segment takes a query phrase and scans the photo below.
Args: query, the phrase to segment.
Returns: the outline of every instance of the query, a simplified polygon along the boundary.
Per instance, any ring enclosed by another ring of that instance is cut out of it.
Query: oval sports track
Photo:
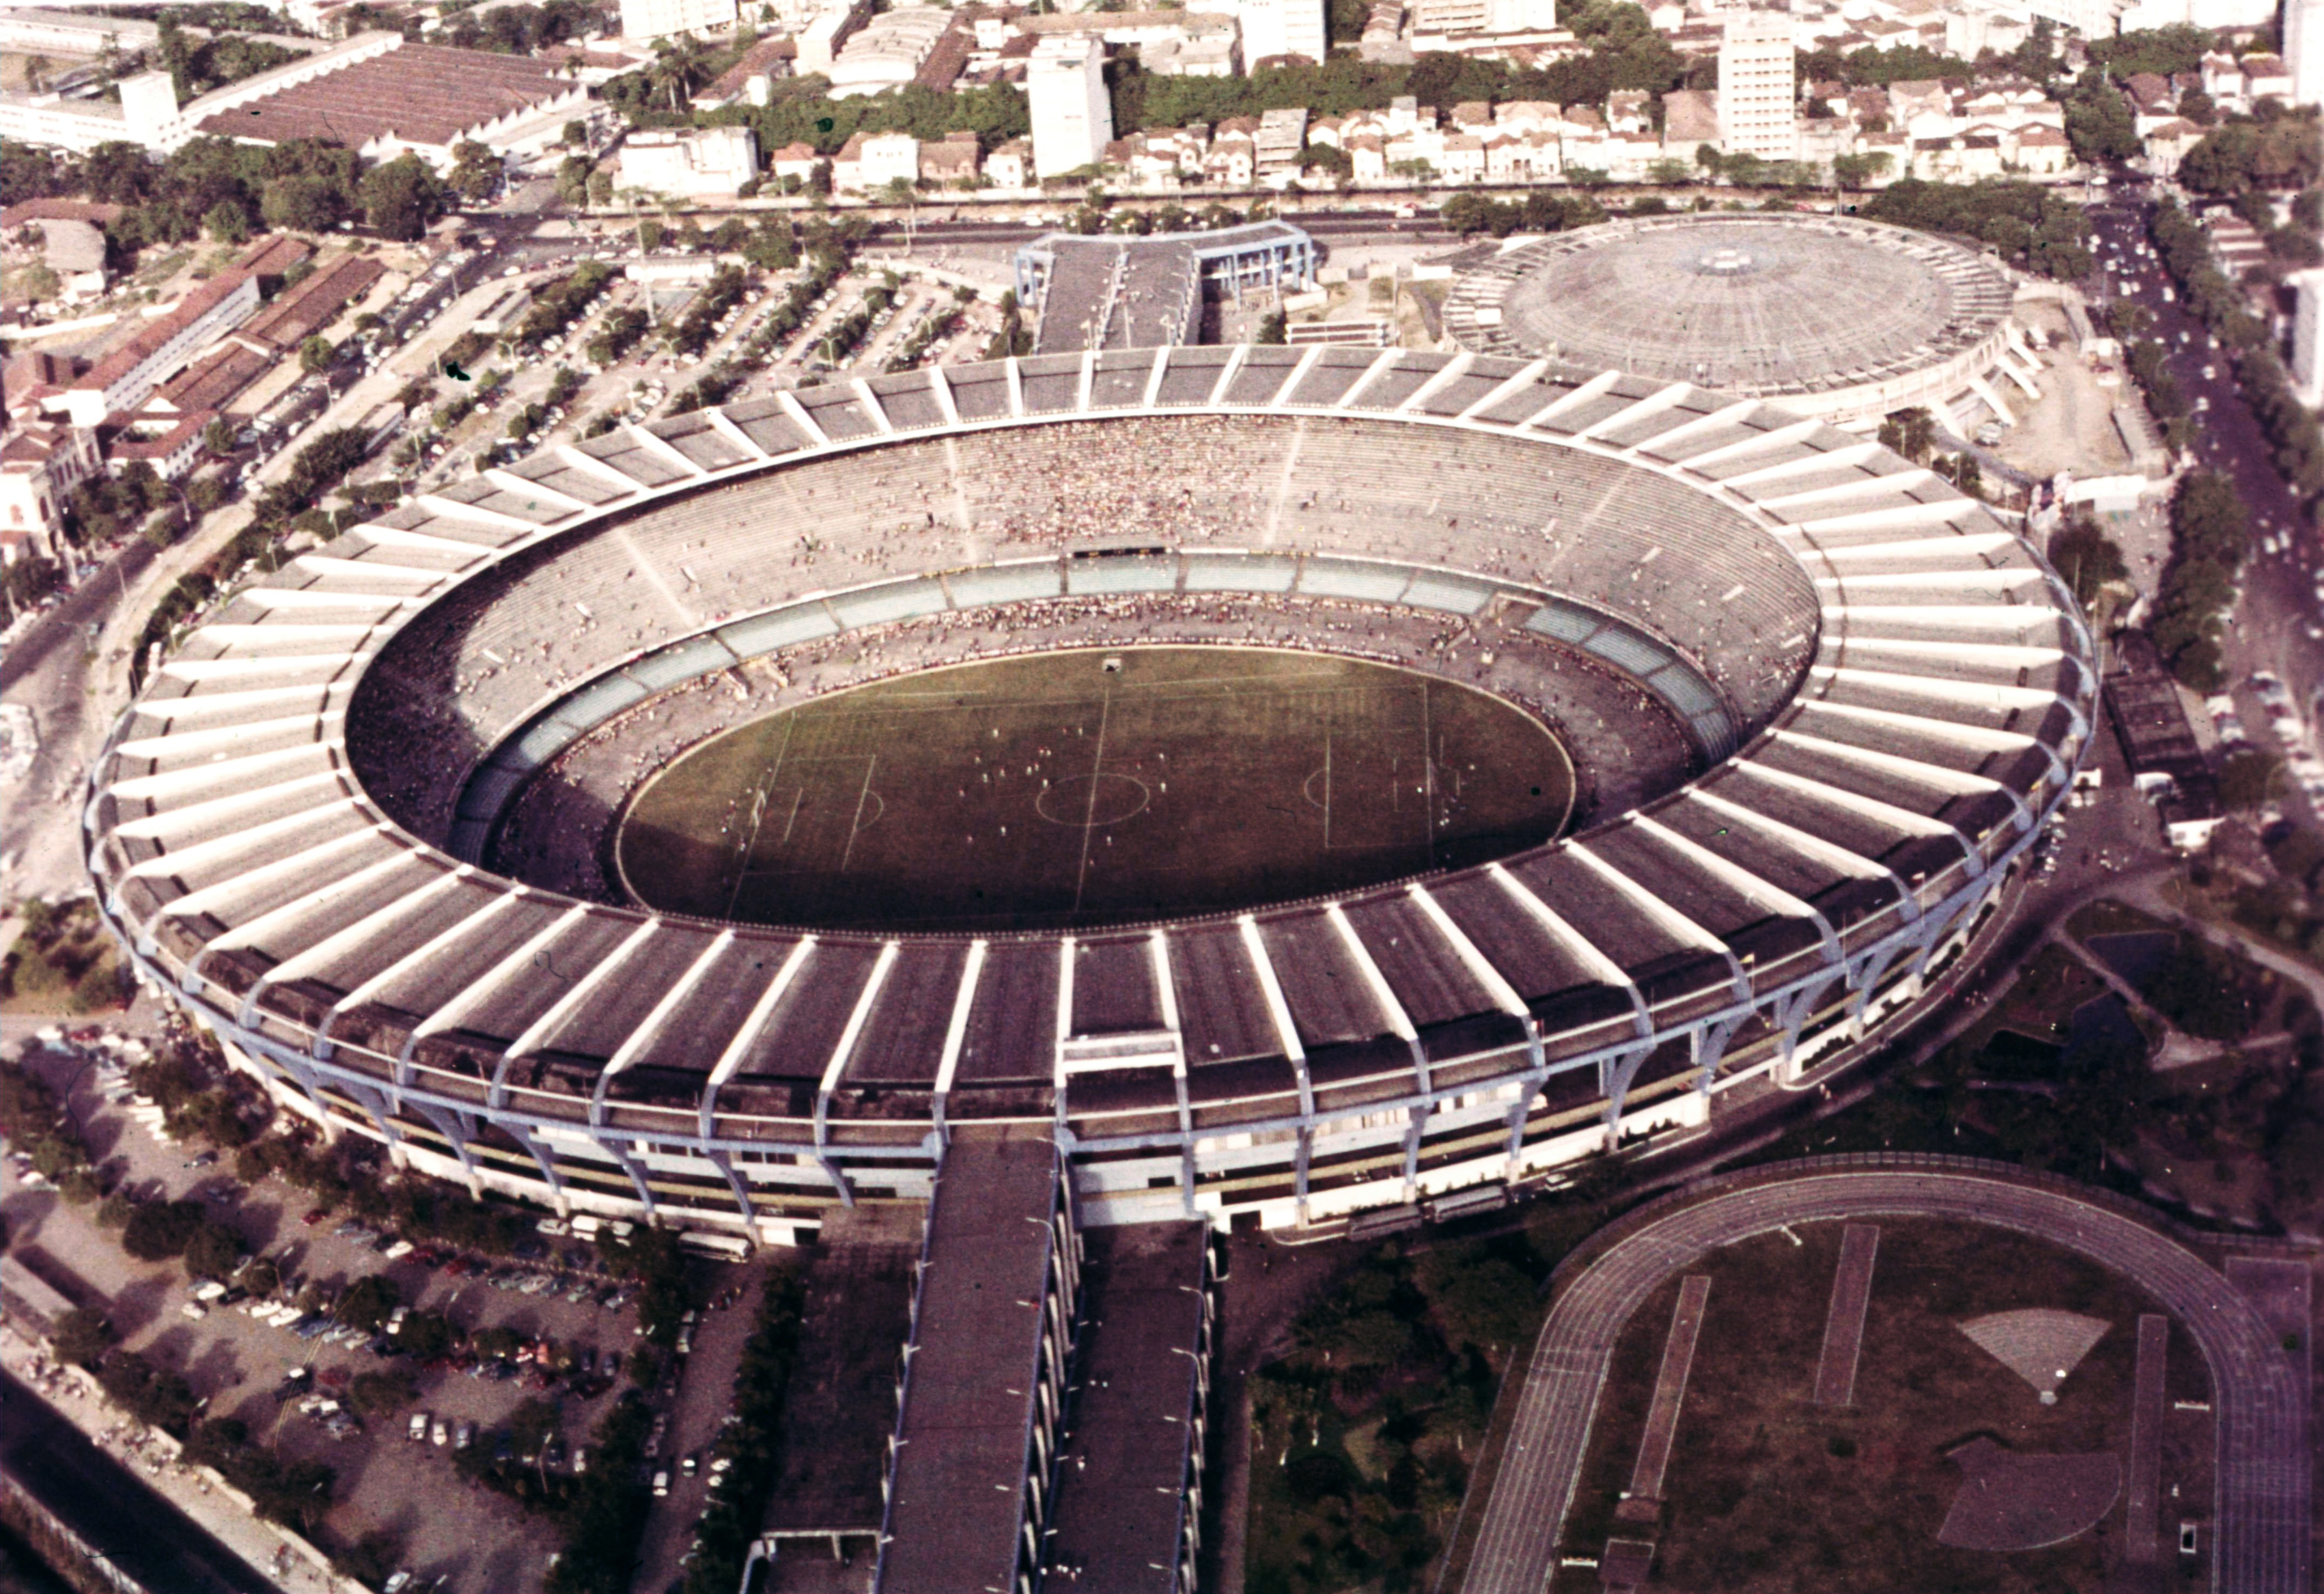
[[[1541,1331],[1463,1584],[1465,1594],[1539,1594],[1548,1584],[1616,1343],[1627,1321],[1661,1283],[1701,1253],[1792,1223],[1882,1216],[1925,1218],[1990,1225],[2068,1247],[2137,1283],[2168,1308],[2195,1339],[2214,1380],[2217,1447],[2212,1589],[2225,1594],[2302,1594],[2310,1588],[2310,1463],[2301,1393],[2286,1358],[2242,1293],[2183,1245],[2100,1200],[1994,1171],[1899,1157],[1884,1164],[1769,1177],[1759,1172],[1645,1213],[1634,1228],[1563,1284]]]

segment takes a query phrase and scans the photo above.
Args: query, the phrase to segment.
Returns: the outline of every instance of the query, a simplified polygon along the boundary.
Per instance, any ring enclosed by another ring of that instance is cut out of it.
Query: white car
[[[667,1468],[658,1469],[652,1481],[652,1492],[655,1497],[667,1497],[669,1492],[670,1474]]]

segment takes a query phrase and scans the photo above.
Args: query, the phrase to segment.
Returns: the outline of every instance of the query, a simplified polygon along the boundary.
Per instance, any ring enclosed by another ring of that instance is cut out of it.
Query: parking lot
[[[279,1275],[272,1287],[246,1293],[228,1283],[196,1285],[178,1262],[137,1263],[96,1219],[96,1208],[71,1206],[13,1164],[0,1195],[14,1248],[42,1272],[78,1282],[85,1301],[104,1301],[121,1345],[186,1376],[210,1417],[236,1417],[286,1460],[317,1460],[338,1475],[327,1537],[343,1545],[384,1534],[395,1565],[442,1581],[447,1594],[535,1588],[562,1536],[552,1520],[463,1475],[484,1462],[529,1469],[544,1486],[587,1464],[587,1436],[629,1381],[620,1364],[640,1342],[632,1292],[600,1271],[593,1249],[567,1232],[529,1236],[520,1256],[499,1260],[412,1244],[317,1210],[305,1193],[274,1178],[245,1188],[215,1155],[165,1141],[149,1126],[156,1109],[141,1107],[114,1054],[77,1047],[27,1049],[33,1072],[63,1089],[111,1186],[143,1200],[195,1200],[243,1236],[247,1250]],[[668,1417],[660,1450],[670,1492],[657,1503],[645,1564],[676,1577],[709,1478],[700,1455],[716,1437],[751,1312],[713,1305],[686,1336],[694,1352],[648,1394],[653,1410]],[[394,1286],[397,1332],[358,1332],[333,1316],[355,1285],[374,1277]],[[363,1420],[354,1412],[356,1380],[378,1373],[408,1375],[418,1393],[411,1405]],[[398,1341],[440,1316],[463,1344],[410,1356]],[[702,1264],[696,1274],[720,1302],[739,1297],[740,1271]],[[555,1441],[529,1443],[541,1410],[554,1411]],[[689,1451],[699,1458],[691,1474],[677,1464]],[[265,1282],[262,1266],[235,1275]]]

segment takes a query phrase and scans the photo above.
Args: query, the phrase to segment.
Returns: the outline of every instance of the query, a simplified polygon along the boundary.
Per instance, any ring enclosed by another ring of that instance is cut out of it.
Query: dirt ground
[[[2042,352],[2043,373],[2036,379],[2043,398],[2018,414],[2018,423],[2007,431],[1996,450],[2006,462],[2044,478],[2069,468],[2080,477],[2116,474],[2129,469],[2129,458],[2113,427],[2110,415],[2116,391],[2099,386],[2093,373],[2072,347],[2063,310],[2057,305],[2037,301],[2019,306],[2017,315],[2026,324],[2055,338],[2054,346]],[[2023,398],[2021,390],[2010,388],[2012,400]]]
[[[1610,1535],[1659,1538],[1655,1581],[1674,1590],[1745,1594],[1803,1588],[1936,1588],[2007,1594],[2099,1587],[2122,1532],[2118,1503],[2093,1532],[2049,1549],[2000,1554],[1945,1548],[1934,1537],[1962,1478],[1945,1452],[1981,1434],[2028,1454],[2127,1454],[2137,1314],[2160,1309],[2138,1291],[2081,1258],[1995,1229],[1905,1221],[1884,1223],[1854,1404],[1835,1410],[1808,1404],[1842,1225],[1820,1224],[1744,1241],[1684,1265],[1714,1279],[1657,1532],[1615,1524],[1613,1511],[1634,1460],[1678,1282],[1675,1274],[1625,1328],[1563,1552],[1594,1557]],[[2106,1319],[2112,1326],[2046,1408],[2017,1376],[1958,1331],[1959,1322],[1991,1311],[2051,1305]],[[2172,1410],[2166,1426],[2162,1472],[2165,1512],[2209,1499],[2210,1416]],[[2173,1332],[2167,1392],[2172,1400],[2209,1401],[2209,1378],[2184,1332]]]
[[[28,88],[27,69],[32,57],[29,53],[10,51],[0,54],[0,89],[23,90]],[[47,76],[54,78],[90,63],[95,58],[47,53],[44,58],[48,62]]]

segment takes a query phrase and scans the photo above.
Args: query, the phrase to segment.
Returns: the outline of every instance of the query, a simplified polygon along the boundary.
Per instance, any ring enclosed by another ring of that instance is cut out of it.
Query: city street
[[[2240,392],[2228,352],[2214,346],[2209,331],[2183,303],[2165,301],[2170,280],[2158,260],[2134,253],[2146,241],[2153,204],[2144,197],[2126,193],[2089,209],[2097,253],[2119,276],[2093,292],[2093,299],[2127,295],[2153,315],[2152,335],[2168,348],[2170,368],[2190,402],[2208,401],[2208,410],[2197,415],[2199,466],[2230,476],[2250,516],[2254,549],[2244,572],[2242,602],[2224,637],[2228,672],[2245,724],[2261,736],[2269,718],[2247,685],[2254,671],[2272,670],[2290,685],[2294,701],[2305,707],[2324,676],[2324,604],[2317,597],[2314,579],[2324,568],[2324,546],[2302,525],[2296,497],[2275,467],[2273,449]],[[2278,556],[2261,551],[2260,539],[2289,534],[2290,551]],[[2307,811],[2305,800],[2294,789],[2283,799],[2287,807]]]

